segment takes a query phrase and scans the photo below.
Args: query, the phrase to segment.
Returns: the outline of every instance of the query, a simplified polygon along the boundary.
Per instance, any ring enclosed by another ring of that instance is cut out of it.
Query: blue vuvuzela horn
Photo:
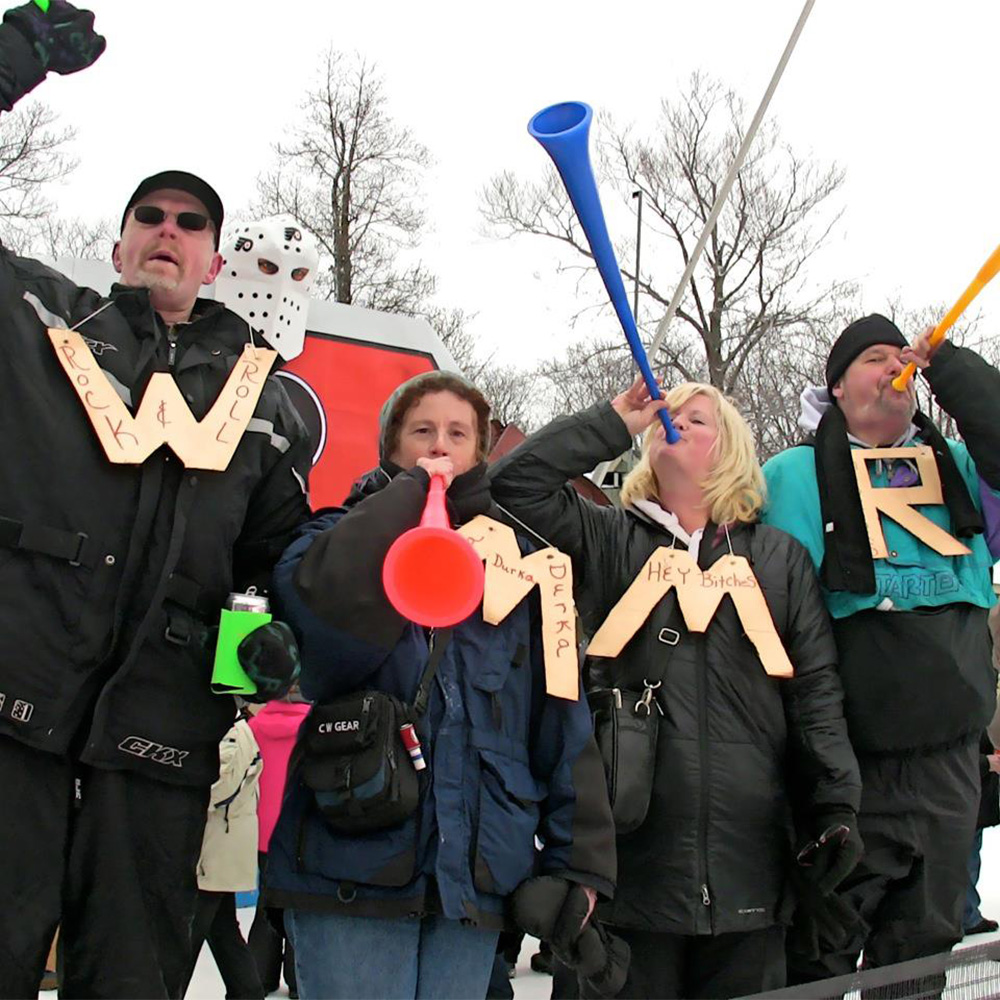
[[[658,400],[663,398],[639,335],[609,236],[588,154],[589,130],[593,114],[591,107],[583,102],[564,102],[547,107],[535,114],[528,123],[529,134],[541,144],[553,161],[563,182],[591,248],[592,254],[625,334],[632,354],[652,398]],[[659,415],[665,429],[668,443],[675,443],[680,437],[663,408]]]

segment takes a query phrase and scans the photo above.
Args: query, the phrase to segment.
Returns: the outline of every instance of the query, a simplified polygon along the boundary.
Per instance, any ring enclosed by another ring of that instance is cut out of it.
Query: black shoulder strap
[[[648,685],[657,686],[657,682],[662,682],[670,663],[671,651],[681,640],[688,630],[685,624],[680,602],[677,598],[677,589],[672,587],[669,593],[664,596],[663,601],[673,601],[667,621],[671,624],[662,627],[657,636],[657,641],[662,643],[667,647],[661,655],[654,657],[652,662],[645,665],[642,675]],[[628,642],[635,642],[634,635]],[[635,635],[640,635],[641,629]]]
[[[431,686],[444,653],[452,637],[452,628],[447,628],[431,632],[431,645],[430,656],[419,685],[413,705],[413,712],[414,718],[420,718],[427,709]]]
[[[867,595],[875,592],[876,584],[873,560],[851,453],[846,422],[839,406],[831,406],[824,413],[817,428],[814,441],[814,458],[823,529],[824,554],[819,574],[821,582],[829,591],[843,591]]]

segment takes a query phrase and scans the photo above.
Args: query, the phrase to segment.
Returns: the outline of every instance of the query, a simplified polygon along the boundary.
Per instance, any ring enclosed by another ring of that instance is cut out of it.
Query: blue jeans
[[[980,828],[976,833],[968,860],[969,884],[964,905],[963,920],[963,930],[967,931],[982,921],[983,917],[979,909],[980,899],[977,886],[981,868],[981,852],[983,832]]]
[[[299,993],[303,1000],[340,1000],[344,998],[384,998],[388,1000],[454,1000],[486,997],[499,932],[472,927],[440,917],[381,919],[297,910],[285,910],[286,932],[294,944]]]

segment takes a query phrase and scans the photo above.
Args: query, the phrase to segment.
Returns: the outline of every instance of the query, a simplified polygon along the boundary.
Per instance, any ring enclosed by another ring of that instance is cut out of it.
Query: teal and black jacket
[[[845,711],[852,742],[859,755],[924,751],[978,738],[993,713],[996,687],[986,617],[995,600],[991,570],[1000,552],[1000,373],[972,351],[945,343],[924,373],[939,405],[955,419],[964,440],[946,442],[975,508],[982,515],[983,532],[959,539],[970,549],[968,555],[942,556],[890,518],[880,515],[889,555],[874,561],[875,587],[869,594],[823,588],[824,599],[833,620],[845,697]],[[827,555],[814,448],[807,444],[780,453],[763,466],[769,497],[763,520],[792,534],[806,547],[818,571]],[[917,505],[914,509],[956,537],[947,505]],[[880,462],[869,462],[872,485],[890,489],[895,470]],[[926,443],[916,433],[901,447],[914,447]]]
[[[996,601],[991,583],[991,570],[994,562],[985,533],[961,540],[971,550],[968,556],[944,556],[930,548],[892,519],[883,516],[881,521],[890,557],[875,560],[876,589],[869,594],[824,590],[824,598],[831,616],[836,620],[879,605],[888,598],[897,611],[965,603],[988,609]],[[768,505],[762,520],[788,532],[805,545],[818,571],[822,565],[825,553],[823,526],[813,447],[804,444],[780,453],[763,466],[768,489]],[[964,443],[948,440],[949,447],[977,508],[982,510],[979,475]],[[915,509],[950,534],[951,518],[945,505],[919,505]],[[869,463],[872,483],[876,488],[889,488],[890,472],[885,463]],[[914,437],[907,445],[914,448],[923,442]]]

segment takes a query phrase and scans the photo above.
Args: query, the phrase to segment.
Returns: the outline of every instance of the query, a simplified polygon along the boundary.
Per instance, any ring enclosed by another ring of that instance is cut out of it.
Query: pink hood
[[[278,818],[283,797],[289,758],[292,752],[300,725],[312,706],[306,703],[284,702],[279,701],[269,703],[248,722],[258,743],[264,765],[259,784],[260,792],[258,807],[259,833],[259,850],[266,853],[271,835]]]

